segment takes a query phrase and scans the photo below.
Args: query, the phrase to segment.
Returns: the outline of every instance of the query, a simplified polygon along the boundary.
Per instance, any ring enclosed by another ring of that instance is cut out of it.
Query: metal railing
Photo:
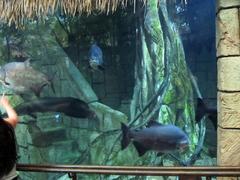
[[[113,175],[126,175],[149,176],[199,176],[205,176],[209,179],[214,176],[218,176],[235,177],[240,176],[240,167],[202,167],[198,166],[190,167],[157,167],[123,166],[100,166],[78,165],[48,165],[26,164],[17,164],[17,171],[43,172],[58,173],[68,173],[73,180],[77,180],[77,173],[90,174]]]

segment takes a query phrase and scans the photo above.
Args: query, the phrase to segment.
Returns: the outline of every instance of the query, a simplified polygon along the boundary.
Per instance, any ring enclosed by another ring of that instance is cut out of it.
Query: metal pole
[[[72,173],[93,174],[99,174],[108,175],[112,174],[123,175],[139,175],[143,176],[147,175],[156,176],[211,176],[240,176],[240,167],[198,167],[200,166],[192,167],[154,167],[132,166],[95,166],[73,165],[44,165],[24,164],[17,164],[17,171],[23,171],[46,172]]]

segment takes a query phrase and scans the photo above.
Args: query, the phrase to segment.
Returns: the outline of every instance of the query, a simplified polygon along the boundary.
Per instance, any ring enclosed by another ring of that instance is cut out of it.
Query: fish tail
[[[129,145],[130,141],[130,131],[128,127],[123,123],[121,123],[122,136],[121,145],[121,149],[123,150]]]

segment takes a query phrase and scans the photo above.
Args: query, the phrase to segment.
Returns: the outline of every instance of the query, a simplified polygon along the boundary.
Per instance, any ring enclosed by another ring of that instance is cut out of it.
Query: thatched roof
[[[125,7],[130,4],[136,5],[136,1],[141,1],[145,3],[148,0],[0,0],[0,20],[1,20],[10,24],[14,23],[17,24],[22,24],[26,19],[43,18],[48,15],[53,14],[58,11],[65,14],[74,16],[76,13],[80,14],[84,13],[89,14],[94,11],[97,11],[101,13],[111,13],[115,11],[119,7]]]

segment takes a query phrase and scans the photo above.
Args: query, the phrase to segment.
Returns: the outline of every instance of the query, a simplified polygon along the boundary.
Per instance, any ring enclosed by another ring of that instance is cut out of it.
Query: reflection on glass
[[[59,12],[54,16],[50,16],[42,21],[25,22],[24,28],[17,28],[13,26],[1,25],[1,60],[0,78],[2,86],[1,91],[10,96],[14,106],[21,118],[21,122],[16,131],[20,158],[19,163],[113,165],[158,166],[216,165],[216,72],[215,49],[215,5],[213,0],[162,1],[152,0],[143,6],[139,1],[135,7],[135,14],[131,4],[125,9],[118,8],[113,14],[103,14],[94,11],[91,15],[80,14],[69,16]],[[22,179],[60,179],[64,174],[21,173]],[[89,178],[99,179],[97,175]],[[84,179],[88,176],[78,175]],[[106,175],[106,179],[114,178]]]

